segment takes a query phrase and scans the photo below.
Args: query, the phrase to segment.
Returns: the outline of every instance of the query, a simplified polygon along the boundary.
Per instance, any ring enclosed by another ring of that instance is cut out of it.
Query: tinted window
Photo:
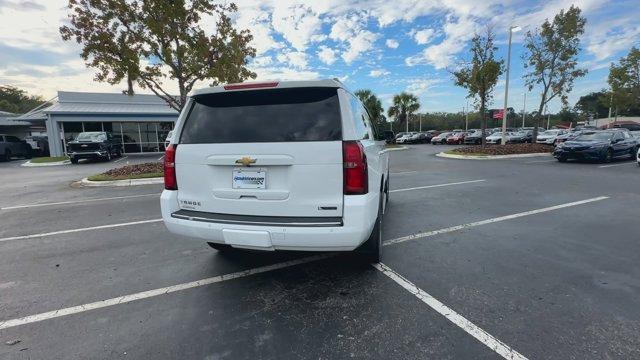
[[[9,142],[20,142],[20,141],[17,137],[13,136],[6,136],[6,140]]]
[[[369,134],[367,128],[364,112],[364,109],[359,100],[359,99],[354,96],[351,96],[350,105],[351,106],[352,120],[356,134],[357,139],[369,139]]]
[[[225,92],[195,96],[193,105],[187,117],[180,139],[180,143],[192,144],[199,143],[238,143],[261,142],[318,141],[333,141],[342,139],[339,103],[336,88],[291,88],[268,90]]]

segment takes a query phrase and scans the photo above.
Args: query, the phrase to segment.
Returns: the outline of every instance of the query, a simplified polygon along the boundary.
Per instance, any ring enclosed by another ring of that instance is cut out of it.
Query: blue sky
[[[393,94],[408,90],[418,95],[422,105],[421,111],[461,111],[466,102],[464,90],[455,87],[447,70],[469,58],[468,45],[473,34],[488,25],[492,25],[497,36],[498,56],[506,58],[507,29],[511,24],[523,26],[523,31],[514,35],[509,104],[518,110],[522,108],[525,89],[523,83],[522,39],[525,31],[533,29],[562,9],[572,5],[570,1],[422,0],[411,1],[365,0],[347,1],[339,0],[305,1],[293,0],[246,0],[238,2],[239,10],[234,19],[238,27],[251,29],[258,55],[249,66],[262,79],[305,79],[335,77],[342,79],[350,89],[371,88],[388,105]],[[79,45],[62,42],[56,29],[66,21],[66,0],[37,1],[0,0],[0,84],[15,85],[46,97],[54,97],[57,90],[120,92],[123,87],[93,82],[93,70],[86,68],[78,55]],[[589,74],[576,82],[570,101],[572,105],[579,96],[605,87],[609,64],[627,53],[632,45],[640,45],[640,10],[636,1],[579,0],[572,3],[582,8],[588,26],[582,40],[580,66],[589,69]],[[494,98],[494,107],[501,107],[504,95],[504,76],[497,86]],[[527,97],[527,107],[530,111],[538,99],[538,92],[535,88]],[[215,19],[205,19],[203,25],[206,30],[212,29]],[[556,112],[561,106],[556,101],[549,109]]]

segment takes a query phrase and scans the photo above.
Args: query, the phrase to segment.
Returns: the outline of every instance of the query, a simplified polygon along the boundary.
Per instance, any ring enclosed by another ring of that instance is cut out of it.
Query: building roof
[[[38,110],[29,112],[25,114],[16,116],[12,118],[13,120],[22,121],[43,121],[47,119],[47,114],[44,113],[44,109],[40,109]]]
[[[110,93],[90,93],[58,91],[58,102],[42,110],[46,114],[127,114],[162,115],[177,116],[178,112],[174,109],[168,106],[166,102],[160,98],[154,95],[137,94],[132,96],[122,94]]]
[[[4,117],[0,118],[0,126],[28,126],[32,125],[28,122],[24,121],[16,121],[9,118],[5,118]]]

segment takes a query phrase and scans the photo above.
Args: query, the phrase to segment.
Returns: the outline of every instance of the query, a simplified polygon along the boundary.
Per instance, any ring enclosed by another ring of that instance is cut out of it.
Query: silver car
[[[537,143],[544,144],[553,145],[555,142],[557,137],[566,133],[566,131],[565,130],[557,129],[550,129],[552,130],[547,130],[543,132],[539,133],[536,141]]]

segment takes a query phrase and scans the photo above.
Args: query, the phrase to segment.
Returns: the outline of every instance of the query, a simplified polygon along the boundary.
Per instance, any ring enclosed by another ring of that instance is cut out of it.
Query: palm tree
[[[357,96],[367,109],[371,117],[374,124],[377,128],[382,130],[386,119],[383,114],[384,113],[384,109],[379,99],[371,90],[367,89],[357,90],[354,94]]]
[[[406,131],[408,132],[408,122],[409,118],[413,113],[419,109],[420,105],[418,99],[415,95],[409,93],[403,92],[399,94],[393,96],[393,104],[388,110],[388,116],[393,117],[401,124],[405,122]]]

